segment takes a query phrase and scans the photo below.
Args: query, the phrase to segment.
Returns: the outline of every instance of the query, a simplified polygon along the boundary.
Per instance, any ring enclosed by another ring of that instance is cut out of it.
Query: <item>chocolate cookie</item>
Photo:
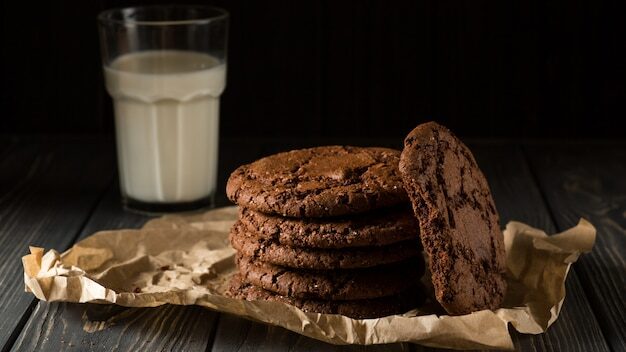
[[[348,217],[332,218],[287,218],[265,214],[246,208],[240,208],[240,221],[251,231],[255,231],[261,237],[275,239],[280,245],[321,248],[337,248],[386,245],[410,239],[418,238],[419,226],[409,206],[401,206]]]
[[[380,148],[367,148],[344,146],[326,146],[279,153],[239,167],[231,174],[226,187],[227,197],[239,205],[262,212],[292,217],[324,217],[360,213],[379,208],[387,207],[408,201],[398,168],[400,152],[392,149]]]
[[[393,295],[405,291],[416,284],[424,273],[424,262],[422,256],[394,264],[362,269],[328,270],[314,270],[292,269],[254,260],[250,257],[238,256],[236,261],[243,281],[281,295],[306,299],[347,300],[376,298]]]
[[[335,250],[285,246],[280,244],[276,240],[264,238],[245,228],[240,222],[236,222],[231,230],[230,239],[232,246],[241,254],[257,260],[288,267],[306,269],[337,269],[362,268],[398,262],[410,258],[421,255],[421,250],[417,240],[409,240],[385,246],[348,248]]]
[[[437,299],[450,314],[463,314],[485,309],[499,308],[506,290],[505,271],[505,256],[502,233],[499,224],[499,219],[490,190],[485,178],[468,148],[446,128],[433,122],[418,125],[406,138],[399,166],[416,216],[419,220],[422,243],[429,260],[429,265]]]
[[[402,293],[398,295],[384,297],[373,299],[336,301],[304,299],[300,299],[279,295],[268,291],[256,286],[244,283],[237,274],[231,280],[228,296],[239,299],[251,301],[258,300],[283,302],[282,303],[293,305],[306,312],[313,312],[327,314],[338,314],[357,319],[362,319],[382,317],[397,314],[401,314],[421,305],[424,300],[425,296],[421,290],[417,288]]]

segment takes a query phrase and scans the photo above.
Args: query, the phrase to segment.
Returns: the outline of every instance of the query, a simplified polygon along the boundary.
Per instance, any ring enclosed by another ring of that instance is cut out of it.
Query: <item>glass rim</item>
[[[171,4],[169,5],[154,5],[138,6],[118,7],[105,10],[101,12],[97,15],[97,18],[100,23],[115,23],[125,25],[156,26],[177,25],[204,24],[220,20],[227,19],[229,16],[229,12],[219,7],[204,5],[193,5]],[[122,19],[113,18],[113,14],[122,14],[126,11],[133,11],[149,9],[168,9],[166,8],[181,9],[199,9],[215,11],[217,13],[213,16],[202,16],[198,18],[175,20],[135,20],[120,18]]]

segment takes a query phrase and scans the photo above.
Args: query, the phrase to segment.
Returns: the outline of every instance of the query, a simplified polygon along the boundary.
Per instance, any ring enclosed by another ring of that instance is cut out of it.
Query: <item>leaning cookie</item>
[[[257,261],[245,256],[238,256],[236,261],[243,281],[280,295],[306,299],[341,300],[367,299],[395,295],[407,290],[415,285],[420,279],[424,272],[424,262],[422,257],[417,257],[393,264],[364,269],[328,270],[307,270],[287,268],[264,262]]]
[[[421,255],[421,247],[418,240],[409,240],[385,246],[359,247],[331,250],[301,247],[294,247],[282,245],[275,240],[264,238],[244,227],[240,221],[232,227],[229,238],[232,246],[238,253],[253,259],[287,267],[305,269],[340,269],[363,268],[398,262]]]
[[[425,296],[421,288],[417,287],[397,295],[378,298],[374,299],[337,301],[304,299],[300,299],[279,295],[268,291],[256,286],[244,283],[238,275],[235,275],[230,282],[230,287],[227,295],[234,298],[252,301],[256,300],[281,302],[287,304],[292,305],[306,312],[329,314],[338,314],[357,319],[375,318],[404,313],[418,306],[423,303]]]
[[[419,227],[409,204],[347,217],[329,218],[288,218],[261,213],[248,208],[241,208],[239,219],[246,228],[257,233],[262,237],[275,239],[282,245],[302,247],[325,248],[333,249],[350,247],[373,246],[380,246],[417,238],[419,233]]]
[[[294,217],[317,217],[338,216],[365,212],[406,202],[408,200],[398,168],[400,151],[384,148],[367,148],[344,146],[326,146],[285,152],[266,157],[249,164],[241,166],[232,173],[227,183],[226,192],[229,199],[241,206],[265,213]]]
[[[424,250],[427,254],[436,298],[449,314],[463,314],[485,309],[497,309],[501,304],[506,290],[505,271],[505,256],[502,233],[499,224],[499,217],[487,182],[469,149],[445,127],[431,122],[417,126],[405,139],[399,167],[416,216],[419,220],[421,238]]]

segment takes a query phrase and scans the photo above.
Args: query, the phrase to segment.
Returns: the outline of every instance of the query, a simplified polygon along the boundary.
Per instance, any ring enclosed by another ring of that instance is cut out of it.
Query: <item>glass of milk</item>
[[[127,208],[149,212],[163,212],[189,210],[211,205],[216,191],[219,125],[219,98],[225,87],[228,20],[228,13],[221,9],[203,6],[167,5],[114,9],[103,12],[98,16],[101,48],[106,88],[113,99],[120,185],[124,203]]]

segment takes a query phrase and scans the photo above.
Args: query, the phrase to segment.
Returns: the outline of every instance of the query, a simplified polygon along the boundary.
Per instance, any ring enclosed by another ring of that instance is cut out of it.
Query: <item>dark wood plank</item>
[[[265,325],[242,319],[233,315],[225,314],[221,314],[218,328],[212,350],[228,352],[233,351],[409,351],[409,344],[401,344],[370,346],[342,346],[326,344],[317,340],[302,336],[279,327]]]
[[[48,350],[65,350],[118,351],[205,351],[208,343],[212,340],[213,327],[217,319],[217,313],[201,307],[193,306],[182,307],[169,305],[153,308],[127,308],[109,305],[53,303],[39,302],[14,345],[13,351]],[[151,217],[123,211],[117,184],[111,187],[82,232],[80,239],[100,230],[124,228],[136,228],[141,226]]]
[[[201,307],[180,307],[168,306],[146,309],[132,309],[120,307],[89,304],[82,305],[38,302],[34,311],[20,335],[13,350],[49,349],[54,350],[76,347],[83,349],[108,351],[113,348],[120,351],[149,350],[171,350],[204,351],[211,340],[218,314]],[[114,183],[85,226],[78,239],[83,238],[103,229],[137,228],[142,226],[150,217],[122,210],[118,184]],[[230,172],[239,165],[259,157],[261,152],[260,148],[255,148],[249,141],[221,141],[220,152],[219,190],[225,189],[225,183]],[[99,322],[111,322],[105,329],[94,332],[85,331]],[[216,198],[219,206],[229,204],[223,192],[219,192]],[[56,329],[60,322],[69,327],[62,330]],[[160,332],[161,326],[172,326]],[[160,321],[159,326],[151,323],[155,321]]]
[[[530,225],[544,230],[549,234],[554,233],[556,229],[546,205],[542,198],[538,187],[520,148],[513,145],[502,144],[478,143],[471,146],[478,163],[488,179],[501,219],[501,226],[512,220],[522,221]],[[589,301],[585,295],[575,270],[570,270],[566,283],[567,295],[558,320],[553,324],[545,334],[537,335],[525,335],[514,332],[513,336],[516,349],[528,351],[607,351],[608,347],[598,324],[594,317]]]
[[[113,161],[111,149],[100,144],[29,143],[18,145],[10,151],[0,163],[0,257],[4,259],[0,263],[0,307],[3,317],[0,321],[0,346],[9,347],[23,323],[23,317],[27,317],[33,301],[32,295],[23,292],[23,273],[20,257],[28,252],[28,245],[62,249],[71,244],[83,226],[86,219],[112,179]]]
[[[36,307],[31,318],[25,327],[24,332],[13,347],[13,351],[85,351],[205,351],[207,343],[210,339],[208,335],[199,333],[202,329],[209,333],[217,314],[205,314],[208,310],[198,307],[181,307],[169,305],[155,308],[126,308],[110,305],[84,304],[85,305],[50,303],[40,302]]]
[[[574,266],[604,334],[611,348],[616,351],[626,350],[626,309],[624,297],[626,270],[626,260],[624,251],[626,244],[626,143],[616,144],[576,145],[532,145],[527,147],[530,159],[540,184],[559,229],[564,229],[575,225],[580,217],[587,218],[597,229],[596,245],[591,253],[582,257]]]

